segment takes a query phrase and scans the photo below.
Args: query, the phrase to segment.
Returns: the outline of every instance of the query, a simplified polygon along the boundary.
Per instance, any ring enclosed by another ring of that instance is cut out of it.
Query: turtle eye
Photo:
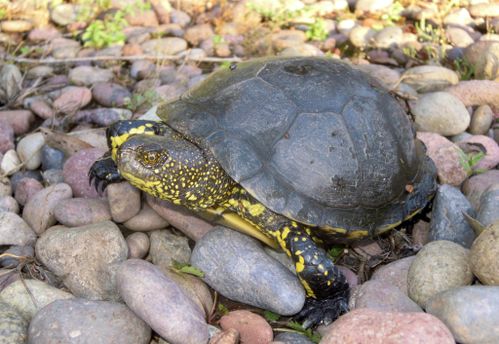
[[[159,160],[160,159],[160,155],[158,152],[152,151],[147,151],[149,152],[144,152],[141,157],[143,162],[144,163],[148,165],[152,165],[156,164]]]

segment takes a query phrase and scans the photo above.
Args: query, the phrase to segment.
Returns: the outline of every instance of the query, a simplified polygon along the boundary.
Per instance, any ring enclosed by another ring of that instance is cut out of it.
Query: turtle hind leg
[[[348,311],[349,286],[345,277],[335,265],[331,259],[322,248],[318,247],[311,237],[310,230],[300,228],[300,226],[293,222],[291,227],[285,227],[281,234],[281,238],[285,240],[279,240],[285,250],[291,257],[295,263],[296,272],[307,292],[307,298],[304,308],[294,317],[298,320],[302,321],[305,328],[312,327],[322,324],[329,324],[342,314]]]
[[[99,159],[94,162],[89,170],[88,174],[89,178],[89,184],[94,183],[94,187],[98,192],[102,192],[109,184],[116,183],[120,182],[124,180],[121,176],[114,161],[113,160],[109,151]]]

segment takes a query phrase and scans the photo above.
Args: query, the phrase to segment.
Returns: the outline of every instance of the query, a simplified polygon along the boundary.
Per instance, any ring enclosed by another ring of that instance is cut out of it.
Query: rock
[[[477,219],[482,225],[487,226],[499,221],[499,212],[497,211],[499,208],[499,183],[491,186],[483,193],[480,200],[480,204],[477,215]]]
[[[17,190],[17,187],[23,179],[27,178],[34,179],[40,182],[44,181],[43,180],[41,173],[37,170],[26,170],[22,171],[19,171],[13,174],[10,179],[12,187],[14,194]]]
[[[306,35],[303,31],[297,30],[279,30],[272,34],[270,38],[272,43],[273,48],[277,51],[281,51],[287,48],[291,48],[295,46],[303,44],[307,40]]]
[[[349,301],[349,309],[366,308],[387,312],[419,312],[423,310],[420,307],[398,288],[392,284],[379,280],[370,280],[352,289]]]
[[[460,8],[450,12],[450,13],[445,16],[444,20],[444,24],[449,25],[463,26],[464,25],[472,25],[474,22],[470,15],[469,11],[465,8]]]
[[[185,12],[180,10],[173,9],[170,13],[170,17],[171,23],[178,24],[182,27],[183,27],[187,26],[190,22],[191,21],[191,17],[186,13]]]
[[[473,17],[498,17],[499,15],[499,4],[491,2],[492,3],[478,3],[471,5],[469,9],[470,13]]]
[[[63,152],[57,149],[51,147],[47,145],[44,145],[41,150],[41,158],[42,170],[47,171],[45,170],[54,169],[62,170],[65,156]]]
[[[31,30],[33,26],[31,22],[24,20],[5,20],[0,23],[0,28],[3,32],[10,33],[23,33]]]
[[[34,170],[38,168],[41,164],[41,149],[45,142],[44,135],[39,132],[37,133],[27,135],[21,139],[18,143],[17,148],[17,152],[20,159],[23,164],[24,162],[24,167],[30,170]]]
[[[473,206],[473,208],[479,210],[480,206],[480,200],[483,193],[486,190],[493,184],[499,184],[499,170],[489,170],[479,174],[472,176],[463,183],[462,190],[465,195]]]
[[[452,242],[442,240],[440,241],[434,241],[424,246],[422,250],[418,252],[415,259],[408,272],[408,285],[409,297],[424,308],[429,299],[438,293],[447,290],[457,287],[471,284],[473,277],[469,261],[469,251],[461,246]]]
[[[49,227],[56,223],[56,219],[54,215],[55,208],[60,201],[70,199],[72,196],[72,192],[70,186],[64,183],[54,185],[50,186],[38,192],[29,199],[23,210],[23,218],[37,234],[41,234]]]
[[[396,87],[401,77],[400,73],[392,69],[385,66],[373,64],[361,64],[356,66],[353,68],[359,69],[363,71],[371,76],[375,78],[386,88],[390,90]]]
[[[415,258],[415,256],[410,256],[392,262],[377,269],[373,274],[371,278],[372,281],[380,281],[385,282],[392,285],[396,287],[405,294],[408,295],[407,276],[408,272],[411,265]]]
[[[499,339],[499,331],[497,327],[499,304],[499,287],[495,286],[483,286],[476,285],[456,288],[438,294],[429,301],[427,307],[427,312],[437,317],[445,323],[452,333],[456,341],[462,343],[496,343]]]
[[[144,258],[147,254],[149,250],[150,245],[150,241],[148,235],[144,233],[139,232],[133,233],[126,238],[126,242],[127,242],[129,254],[129,258],[135,258],[139,259]]]
[[[104,82],[108,82],[112,80],[114,76],[112,70],[108,69],[104,69],[96,67],[88,66],[82,65],[84,66],[78,66],[74,68],[69,71],[68,77],[71,83],[78,86],[91,86],[97,83]]]
[[[499,42],[495,41],[479,41],[467,47],[464,52],[464,59],[474,66],[474,77],[477,79],[497,80],[499,76],[498,62],[499,56]]]
[[[42,308],[51,303],[57,300],[73,298],[73,295],[69,293],[56,288],[42,281],[31,279],[24,279],[23,281],[19,280],[11,284],[0,292],[0,301],[10,305],[20,314],[26,319],[30,321],[35,314]]]
[[[61,343],[101,343],[146,344],[150,343],[151,329],[127,307],[120,303],[101,301],[92,301],[81,299],[71,299],[69,300],[58,300],[41,309],[34,317],[29,326],[29,343],[36,344],[51,344],[56,340]]]
[[[9,123],[4,120],[0,120],[0,154],[3,154],[10,150],[14,149],[14,131],[12,127]]]
[[[200,42],[207,39],[211,39],[214,35],[214,33],[212,28],[210,24],[200,24],[188,28],[185,32],[184,38],[191,44],[194,46],[198,46]]]
[[[22,178],[17,184],[15,191],[15,198],[18,203],[23,206],[30,200],[32,196],[33,196],[44,188],[42,184],[37,180],[33,178]]]
[[[475,241],[470,251],[470,263],[472,271],[484,285],[499,285],[499,263],[497,260],[497,254],[499,254],[499,222],[496,222],[484,230]]]
[[[324,54],[320,49],[313,45],[304,43],[304,44],[299,45],[287,48],[283,50],[279,53],[279,55],[284,57],[301,56],[321,56]]]
[[[21,167],[21,162],[15,150],[11,150],[7,151],[3,156],[0,163],[0,171],[6,176],[12,175],[13,174],[18,171]]]
[[[238,344],[240,338],[239,334],[236,329],[231,328],[230,329],[213,334],[210,338],[209,344]]]
[[[18,214],[19,212],[19,205],[15,199],[16,198],[14,198],[10,196],[0,196],[0,212],[10,212]]]
[[[55,112],[49,104],[44,100],[40,98],[35,100],[29,104],[29,109],[40,118],[45,119],[53,118],[55,116]]]
[[[15,268],[25,261],[25,259],[29,259],[34,258],[34,248],[31,246],[18,246],[14,245],[9,247],[4,253],[14,255],[12,256],[6,256],[0,259],[0,266],[7,268]],[[7,285],[3,285],[3,288],[7,287]]]
[[[300,333],[294,332],[281,332],[276,335],[274,339],[274,343],[295,344],[313,344],[313,342],[309,340],[306,336]]]
[[[157,267],[145,261],[136,259],[130,259],[119,266],[116,277],[118,291],[129,308],[149,325],[156,332],[163,338],[173,344],[180,343],[190,344],[206,343],[208,339],[208,329],[203,315],[199,309],[173,281],[162,273]]]
[[[8,178],[4,177],[0,177],[0,196],[8,196],[12,195],[12,187],[11,182]]]
[[[6,103],[13,98],[18,95],[22,88],[22,77],[21,73],[19,69],[16,65],[12,64],[4,64],[0,69],[0,100],[2,100],[2,103]]]
[[[0,212],[0,245],[17,245],[21,246],[26,245],[33,245],[36,240],[36,234],[28,225],[23,219],[16,214],[11,212]]]
[[[227,330],[231,328],[236,329],[239,333],[241,342],[246,343],[269,343],[273,338],[273,333],[272,328],[264,318],[256,314],[246,310],[235,310],[237,311],[232,311],[225,315],[220,320],[220,325],[223,330]]]
[[[355,10],[359,12],[376,12],[385,9],[389,7],[393,4],[393,0],[358,0],[355,4]]]
[[[456,85],[449,87],[445,91],[454,95],[460,99],[465,106],[480,105],[489,105],[493,111],[499,111],[499,100],[497,96],[499,92],[499,83],[489,80],[469,80],[467,81],[461,81]]]
[[[470,248],[475,238],[475,234],[472,228],[467,221],[464,214],[465,213],[474,218],[476,216],[475,211],[470,203],[460,191],[460,190],[450,185],[445,184],[439,186],[435,198],[433,205],[429,237],[430,241],[445,240],[454,242],[466,248]]]
[[[196,244],[191,257],[191,264],[201,269],[205,274],[204,281],[227,298],[269,310],[282,315],[289,315],[297,313],[303,307],[305,294],[298,279],[282,265],[266,254],[259,242],[242,234],[223,227],[217,227],[205,235]],[[263,275],[261,271],[267,272]]]
[[[411,343],[442,344],[455,344],[453,336],[443,323],[438,318],[422,312],[414,313],[382,312],[369,309],[356,309],[342,316],[326,328],[326,332],[321,341],[321,344],[346,343],[394,344],[400,343],[402,338],[404,342]]]
[[[7,110],[5,111],[0,111],[0,120],[4,120],[10,124],[14,131],[14,135],[20,135],[24,134],[29,131],[31,124],[34,122],[35,118],[32,112],[28,110]]]
[[[156,65],[152,62],[148,60],[137,60],[139,61],[134,61],[130,67],[130,76],[135,79],[140,80],[148,78],[152,76],[153,76],[156,71]]]
[[[435,92],[423,94],[417,101],[410,104],[413,113],[415,117],[415,122],[417,130],[422,131],[426,131],[440,134],[444,136],[456,135],[466,130],[470,122],[470,116],[463,103],[458,98],[447,92]]]
[[[82,108],[89,104],[92,99],[92,94],[89,89],[84,87],[68,86],[62,90],[61,95],[53,102],[53,106],[56,111],[65,114],[72,115]]]
[[[166,38],[152,39],[140,45],[146,55],[174,55],[187,49],[187,43],[184,39],[176,37],[168,37]]]
[[[54,169],[50,169],[43,172],[43,180],[46,185],[52,185],[64,182],[63,171]]]
[[[111,214],[107,200],[87,198],[73,198],[71,199],[65,200],[58,202],[54,209],[54,215],[57,221],[63,225],[70,227],[75,227],[98,223],[101,222],[111,220]]]
[[[95,108],[93,109],[85,110],[81,110],[77,112],[74,118],[75,121],[78,122],[92,123],[101,126],[107,127],[120,120],[126,120],[131,119],[132,115],[131,111],[127,109],[115,108]],[[92,144],[96,147],[96,143]],[[107,149],[107,142],[105,146]]]
[[[122,86],[117,84],[111,83],[98,83],[93,86],[92,93],[93,99],[103,106],[110,107],[122,107],[126,105],[126,102],[130,100],[131,94],[129,90]]]
[[[459,76],[454,71],[444,67],[427,65],[428,66],[419,66],[410,68],[405,71],[402,76],[403,82],[409,85],[419,92],[430,92],[439,91],[449,86],[457,84],[459,81]]]
[[[461,48],[465,48],[474,43],[474,40],[467,30],[463,29],[462,27],[456,26],[448,26],[445,31],[446,37],[449,41],[451,45],[457,47]]]
[[[475,171],[482,171],[490,169],[494,169],[499,163],[499,147],[497,143],[492,138],[482,135],[474,135],[465,139],[458,143],[458,144],[465,152],[469,152],[473,154],[473,152],[482,152],[486,154],[475,164],[471,168]]]
[[[365,26],[355,26],[349,33],[348,37],[350,41],[355,47],[363,49],[370,45],[376,33],[376,31],[369,27]]]
[[[456,186],[459,186],[468,176],[469,171],[465,169],[462,162],[462,158],[465,154],[458,146],[439,134],[426,132],[418,132],[416,137],[424,143],[427,149],[427,155],[432,159],[436,166],[438,178],[441,184],[448,184]]]
[[[139,26],[156,27],[159,25],[158,20],[154,11],[152,9],[150,10],[139,10],[132,14],[127,15],[125,18],[127,20],[128,24],[128,25],[135,26]]]
[[[148,195],[146,195],[146,200],[148,205],[162,217],[172,226],[179,230],[192,240],[197,241],[201,238],[213,228],[213,225],[195,216],[183,207],[175,205],[169,202],[158,199]]]
[[[373,43],[375,47],[382,49],[387,49],[397,47],[401,45],[403,36],[403,32],[401,28],[397,26],[389,26],[382,29],[373,36]]]
[[[65,26],[72,23],[77,21],[77,10],[76,5],[72,4],[63,3],[58,5],[51,9],[50,13],[50,17],[53,22],[61,26]]]
[[[0,339],[2,343],[9,344],[22,344],[26,343],[27,337],[28,324],[27,320],[22,317],[14,308],[4,303],[0,302]]]
[[[52,40],[53,39],[61,37],[61,33],[54,27],[50,26],[46,26],[48,27],[36,28],[34,29],[29,32],[28,37],[29,40],[35,43],[38,43]]]
[[[487,105],[480,105],[474,112],[472,116],[470,125],[469,130],[470,133],[476,135],[486,135],[491,126],[494,119],[494,115],[491,108]]]
[[[130,230],[135,231],[150,231],[165,228],[168,226],[168,222],[157,213],[146,203],[144,203],[139,213],[122,224]]]
[[[105,153],[105,150],[98,148],[89,148],[85,149],[82,149],[68,158],[64,165],[63,170],[64,181],[72,187],[74,197],[98,198],[99,194],[95,189],[94,185],[89,185],[88,174],[91,165]]]
[[[131,185],[127,182],[122,182],[120,183],[116,183],[110,184],[107,188],[108,199],[113,221],[119,223],[127,221],[137,214],[138,214],[141,208],[141,195],[139,190]]]
[[[126,242],[118,227],[109,221],[79,227],[69,228],[61,226],[54,227],[44,233],[38,240],[36,244],[36,256],[48,269],[61,278],[68,289],[76,296],[94,300],[118,300],[113,276],[116,264],[126,260],[128,254],[128,250]]]

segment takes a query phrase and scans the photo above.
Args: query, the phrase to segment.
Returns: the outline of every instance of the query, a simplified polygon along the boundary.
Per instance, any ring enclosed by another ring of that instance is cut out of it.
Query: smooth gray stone
[[[313,342],[311,341],[305,336],[299,333],[291,332],[283,332],[274,337],[274,341],[277,342],[282,342],[286,344],[313,344]]]
[[[204,279],[206,283],[226,297],[231,299],[275,312],[282,315],[291,315],[300,311],[304,304],[305,298],[305,292],[297,277],[275,259],[267,255],[259,242],[252,238],[224,227],[218,226],[203,236],[196,244],[191,256],[191,264],[202,270],[205,274]]]
[[[477,215],[477,220],[485,226],[491,225],[499,220],[499,184],[494,184],[487,189],[482,195],[480,199],[480,204],[479,209]]]
[[[429,241],[445,240],[454,242],[461,245],[466,248],[470,248],[475,238],[475,234],[472,228],[464,217],[463,212],[475,218],[475,211],[466,197],[462,194],[460,190],[447,184],[440,186],[437,192],[433,206],[429,237]]]
[[[27,336],[28,322],[11,306],[0,301],[0,343],[5,344],[25,344]]]

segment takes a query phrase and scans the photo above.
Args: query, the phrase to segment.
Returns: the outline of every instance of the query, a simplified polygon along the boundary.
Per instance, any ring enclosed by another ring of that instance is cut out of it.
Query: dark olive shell
[[[327,228],[339,228],[349,231],[362,229],[374,233],[398,223],[426,205],[435,190],[435,167],[426,155],[423,145],[417,141],[408,116],[395,98],[370,77],[345,63],[333,59],[300,57],[261,59],[238,64],[236,68],[217,71],[194,89],[173,102],[161,105],[158,111],[160,117],[172,127],[210,149],[228,174],[258,200],[274,211],[306,224]]]

